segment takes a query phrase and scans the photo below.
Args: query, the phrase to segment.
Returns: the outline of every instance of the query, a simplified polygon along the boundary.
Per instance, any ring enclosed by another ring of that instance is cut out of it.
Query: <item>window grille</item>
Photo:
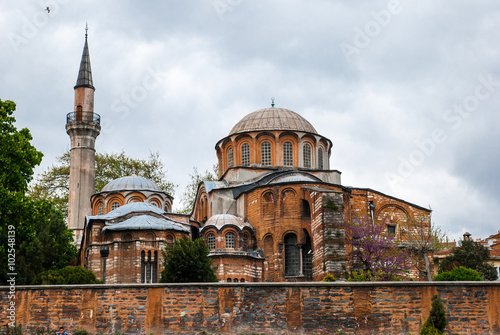
[[[99,204],[98,209],[98,213],[96,214],[101,215],[103,214],[103,205],[101,204]]]
[[[305,168],[311,168],[311,146],[308,144],[304,144],[303,149],[303,164]]]
[[[261,163],[263,166],[267,166],[271,165],[271,146],[270,142],[266,141],[261,144]]]
[[[208,245],[210,250],[214,250],[216,246],[215,235],[213,234],[209,234],[207,238]]]
[[[249,150],[249,146],[248,143],[244,143],[241,148],[242,152],[241,153],[242,166],[249,166],[250,164]]]
[[[228,168],[232,168],[234,166],[233,157],[233,150],[234,149],[230,148],[228,150]]]
[[[230,248],[234,249],[235,247],[235,237],[234,233],[230,232],[225,235],[225,248]]]
[[[284,239],[285,245],[285,276],[299,276],[299,250],[296,245],[297,239],[296,234],[287,234]]]
[[[324,169],[323,158],[323,150],[321,147],[318,151],[318,169],[322,170]]]
[[[283,160],[284,166],[293,166],[293,147],[291,142],[285,142],[283,146]]]
[[[120,206],[118,202],[113,202],[111,207],[111,211],[112,210],[119,208]]]

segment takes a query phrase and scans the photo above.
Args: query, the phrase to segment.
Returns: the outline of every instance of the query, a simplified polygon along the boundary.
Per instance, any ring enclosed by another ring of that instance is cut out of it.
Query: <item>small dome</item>
[[[317,132],[313,126],[304,118],[298,114],[290,110],[282,108],[266,108],[251,113],[247,115],[236,124],[228,135],[251,131],[272,130],[283,130],[300,131],[317,134]]]
[[[221,230],[224,226],[231,225],[238,227],[240,229],[247,227],[253,230],[251,223],[246,222],[240,217],[234,215],[228,214],[217,214],[209,218],[201,229],[202,231],[209,226],[214,226],[217,230]]]
[[[101,191],[102,192],[120,191],[127,190],[146,190],[163,192],[163,190],[153,181],[149,179],[135,175],[131,175],[133,176],[129,176],[116,179],[108,183]]]

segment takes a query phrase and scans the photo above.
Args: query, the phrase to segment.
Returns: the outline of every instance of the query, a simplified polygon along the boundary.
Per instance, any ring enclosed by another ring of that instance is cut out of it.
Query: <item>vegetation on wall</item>
[[[39,273],[36,277],[33,282],[34,285],[56,285],[79,284],[95,284],[102,283],[101,281],[97,280],[95,274],[91,270],[87,270],[80,266],[68,266],[61,269],[55,270],[49,270]]]
[[[347,239],[346,243],[350,245],[352,249],[349,255],[349,260],[351,264],[351,279],[356,281],[375,280],[385,281],[398,280],[404,278],[408,278],[408,271],[411,265],[409,256],[404,250],[400,249],[394,235],[388,235],[385,223],[372,223],[371,219],[365,216],[361,218],[357,217],[355,222],[346,224],[346,235]]]
[[[212,260],[208,256],[210,251],[203,238],[199,238],[194,241],[185,236],[181,239],[176,239],[171,247],[167,246],[163,252],[163,256],[164,260],[163,265],[164,269],[161,274],[160,283],[177,283],[200,282],[218,282],[213,266]]]
[[[440,273],[435,277],[434,281],[481,281],[483,280],[480,274],[475,270],[467,268],[460,266],[461,267],[456,267],[449,271],[444,271]]]

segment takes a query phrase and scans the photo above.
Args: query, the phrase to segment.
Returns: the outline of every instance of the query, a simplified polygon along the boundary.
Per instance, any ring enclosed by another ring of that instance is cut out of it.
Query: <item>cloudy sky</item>
[[[216,164],[215,143],[228,134],[234,124],[250,112],[270,106],[271,97],[276,97],[276,106],[291,109],[309,120],[319,132],[334,142],[330,166],[341,171],[343,185],[371,188],[433,210],[433,221],[456,240],[466,231],[483,238],[500,230],[500,115],[500,4],[498,0],[472,1],[401,0],[381,1],[293,0],[263,1],[259,0],[109,1],[42,0],[38,1],[1,1],[0,6],[0,99],[17,102],[17,126],[30,128],[35,146],[44,153],[44,160],[38,172],[50,166],[69,146],[69,138],[65,131],[65,115],[73,109],[74,90],[84,41],[86,21],[89,27],[88,36],[95,91],[95,111],[101,115],[103,128],[96,145],[98,152],[124,152],[132,157],[147,158],[150,152],[159,152],[168,170],[168,179],[179,185],[175,195],[179,199],[194,166],[203,171]]]

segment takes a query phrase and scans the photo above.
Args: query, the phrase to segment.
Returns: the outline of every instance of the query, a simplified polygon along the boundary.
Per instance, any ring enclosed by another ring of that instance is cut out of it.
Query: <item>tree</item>
[[[167,247],[163,253],[164,262],[163,263],[164,269],[161,274],[160,283],[175,283],[198,282],[218,282],[214,269],[212,261],[208,256],[210,251],[203,238],[199,238],[193,241],[185,236],[181,239],[176,239],[172,247]]]
[[[80,266],[68,266],[61,269],[55,270],[49,270],[39,273],[36,277],[33,282],[34,285],[56,285],[79,284],[94,284],[101,283],[98,279],[97,281],[95,274],[91,270],[87,270]]]
[[[420,334],[423,335],[439,335],[444,334],[444,330],[447,324],[446,312],[443,304],[438,295],[434,295],[432,299],[431,308],[429,316],[422,327]]]
[[[150,153],[149,158],[144,160],[130,158],[123,152],[118,154],[96,153],[96,192],[99,192],[106,184],[115,179],[135,174],[139,175],[152,180],[164,191],[172,195],[174,194],[175,185],[167,180],[165,168],[159,156],[159,153]],[[37,177],[36,181],[31,186],[29,192],[31,196],[37,199],[46,199],[55,203],[57,208],[66,216],[68,212],[68,199],[69,185],[70,163],[70,152],[66,151],[63,155],[57,158],[57,163]]]
[[[362,271],[365,277],[374,280],[380,280],[385,281],[390,280],[394,280],[406,277],[410,266],[410,259],[407,253],[399,248],[394,236],[387,233],[385,224],[381,223],[372,223],[370,219],[366,217],[360,218],[356,218],[356,222],[347,224],[346,231],[347,243],[353,248],[350,253],[351,271],[351,277],[354,271]]]
[[[8,101],[0,102],[0,245],[0,267],[9,271],[0,271],[0,279],[3,283],[7,280],[7,273],[17,273],[16,284],[30,284],[34,277],[38,272],[63,266],[76,255],[76,249],[72,244],[72,232],[68,230],[60,214],[51,203],[45,200],[34,200],[24,194],[33,175],[33,168],[40,164],[43,155],[30,143],[32,139],[29,130],[25,128],[18,131],[14,124],[15,103]],[[9,258],[16,260],[14,264],[9,264]]]
[[[439,265],[439,269],[438,273],[451,270],[455,267],[463,266],[464,267],[475,270],[487,280],[493,281],[498,279],[497,273],[494,267],[490,264],[488,262],[490,258],[490,254],[488,249],[480,244],[470,240],[461,240],[458,247],[452,250],[451,254],[441,261]]]
[[[214,181],[218,180],[218,164],[214,164],[212,170],[213,171],[207,170],[202,174],[199,173],[197,167],[193,167],[193,173],[189,175],[191,179],[190,183],[186,187],[181,197],[182,208],[178,213],[187,214],[193,210],[199,185],[202,181]]]
[[[444,271],[440,273],[435,277],[435,281],[481,281],[483,280],[480,274],[476,270],[470,269],[461,266],[453,268],[451,271]]]
[[[435,225],[434,223],[430,224],[426,222],[425,218],[423,217],[417,220],[410,220],[405,228],[401,229],[401,237],[408,245],[408,250],[412,256],[412,264],[422,275],[426,276],[428,281],[432,281],[430,266],[428,256],[429,252],[437,252],[445,249],[448,241],[446,234],[442,231],[440,227]],[[424,265],[422,266],[420,260],[424,260]]]

